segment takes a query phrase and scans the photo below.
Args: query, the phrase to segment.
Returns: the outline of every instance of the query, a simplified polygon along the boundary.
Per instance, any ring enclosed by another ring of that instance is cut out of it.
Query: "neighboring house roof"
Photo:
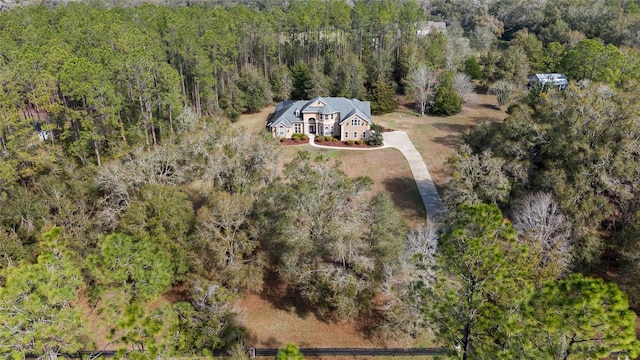
[[[423,27],[417,30],[417,35],[420,36],[425,36],[429,34],[430,32],[435,31],[443,33],[446,32],[446,23],[444,22],[440,22],[428,21]]]
[[[310,100],[288,101],[279,102],[276,106],[274,114],[266,126],[273,127],[280,125],[287,127],[293,126],[293,122],[302,122],[302,114],[307,113],[329,114],[336,113],[340,113],[340,118],[341,122],[354,115],[358,115],[362,119],[368,123],[371,123],[371,115],[370,102],[366,101],[360,101],[356,99],[348,99],[341,97],[320,97]],[[323,104],[319,106],[310,106],[319,103]]]
[[[563,87],[568,85],[568,80],[566,76],[562,74],[556,73],[548,73],[546,74],[534,74],[529,77],[529,84],[532,85],[538,84],[541,85],[547,85],[558,86]]]

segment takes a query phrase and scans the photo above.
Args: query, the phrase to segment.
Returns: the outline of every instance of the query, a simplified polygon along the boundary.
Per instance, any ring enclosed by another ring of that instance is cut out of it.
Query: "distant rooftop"
[[[529,86],[556,86],[561,89],[566,87],[569,83],[567,78],[564,74],[554,73],[543,73],[541,74],[534,74],[529,77]]]
[[[425,36],[432,32],[432,31],[436,31],[441,33],[445,33],[446,31],[446,23],[444,22],[439,22],[429,21],[420,28],[418,28],[417,33],[418,36]]]

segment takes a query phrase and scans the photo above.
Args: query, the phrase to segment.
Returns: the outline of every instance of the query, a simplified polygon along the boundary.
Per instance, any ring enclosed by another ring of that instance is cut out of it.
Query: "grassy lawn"
[[[409,136],[424,160],[436,184],[440,188],[446,179],[445,163],[447,158],[462,144],[462,134],[484,121],[497,122],[504,120],[506,113],[497,109],[497,104],[494,96],[478,94],[475,100],[465,105],[461,113],[447,117],[424,116],[420,118],[415,110],[402,106],[395,112],[379,116],[373,116],[373,121],[387,128],[405,131]],[[270,106],[257,113],[242,115],[233,126],[246,129],[251,132],[258,133],[265,129],[267,116],[274,111],[274,106]],[[351,166],[347,159],[359,160],[361,155],[356,155],[349,151],[331,150],[335,156],[339,155],[344,164]],[[349,173],[349,175],[372,175],[370,170],[359,173]],[[396,165],[399,163],[389,162],[383,162],[384,156],[376,164],[392,164]],[[370,158],[374,159],[378,154],[370,154]],[[406,165],[406,160],[401,162]],[[293,147],[297,150],[301,147]],[[409,171],[409,177],[412,177]],[[358,170],[362,170],[361,166]]]
[[[424,220],[426,215],[424,207],[408,164],[403,155],[397,149],[384,149],[372,151],[359,151],[324,149],[316,148],[309,145],[298,145],[294,146],[286,146],[279,161],[280,169],[286,163],[291,161],[299,151],[308,151],[321,153],[328,157],[338,160],[342,165],[342,169],[350,178],[364,175],[368,176],[374,181],[370,194],[372,196],[380,191],[388,191],[403,215],[406,221],[413,225],[419,224]]]
[[[497,109],[497,104],[494,96],[478,94],[475,100],[465,105],[461,113],[447,117],[424,116],[420,118],[415,110],[403,107],[392,113],[373,117],[373,121],[385,127],[406,132],[423,158],[436,184],[440,190],[446,179],[446,171],[445,166],[446,160],[462,143],[462,135],[484,121],[497,122],[504,120],[506,113]]]
[[[252,133],[259,133],[264,130],[266,130],[266,122],[268,117],[274,110],[276,106],[269,106],[264,108],[260,112],[249,114],[245,114],[241,115],[237,121],[231,124],[233,128],[234,127],[239,128],[243,128]]]

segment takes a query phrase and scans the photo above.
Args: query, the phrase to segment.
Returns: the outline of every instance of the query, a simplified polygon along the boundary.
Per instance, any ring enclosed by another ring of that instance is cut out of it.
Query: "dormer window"
[[[299,117],[300,116],[300,112],[299,108],[297,108],[294,113],[296,117]]]

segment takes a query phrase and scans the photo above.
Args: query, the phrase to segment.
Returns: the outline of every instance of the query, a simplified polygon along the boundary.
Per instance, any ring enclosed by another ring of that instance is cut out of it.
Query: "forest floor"
[[[361,319],[333,321],[319,317],[312,311],[296,308],[284,292],[281,284],[268,277],[265,282],[265,288],[261,293],[245,295],[236,305],[242,322],[248,330],[247,346],[266,347],[282,347],[291,341],[302,347],[393,347],[432,346],[429,339],[409,339],[405,337],[385,338],[375,331],[375,319]],[[437,187],[441,190],[446,180],[446,160],[462,143],[462,135],[484,121],[497,122],[504,120],[506,113],[498,109],[494,96],[478,94],[476,99],[464,105],[462,113],[447,117],[418,116],[416,111],[403,104],[396,112],[373,117],[374,122],[391,129],[406,131],[427,165]],[[412,225],[418,225],[425,217],[425,210],[407,162],[399,151],[394,149],[384,149],[377,151],[345,151],[314,148],[308,145],[284,145],[279,161],[280,167],[294,158],[296,153],[302,150],[322,152],[328,156],[339,160],[345,173],[351,177],[365,175],[373,179],[371,195],[383,190],[389,191],[405,219]],[[274,108],[268,107],[257,113],[244,115],[232,126],[243,127],[256,134],[265,129],[267,118]]]
[[[294,343],[301,347],[316,347],[320,348],[335,347],[397,347],[434,346],[424,339],[418,340],[400,336],[388,336],[388,333],[378,327],[380,320],[374,310],[369,314],[348,320],[334,319],[317,313],[314,309],[300,304],[297,297],[289,292],[286,286],[274,272],[267,272],[263,291],[258,294],[245,295],[235,306],[240,313],[239,321],[248,328],[248,336],[245,345],[263,348],[282,348],[288,343]]]

